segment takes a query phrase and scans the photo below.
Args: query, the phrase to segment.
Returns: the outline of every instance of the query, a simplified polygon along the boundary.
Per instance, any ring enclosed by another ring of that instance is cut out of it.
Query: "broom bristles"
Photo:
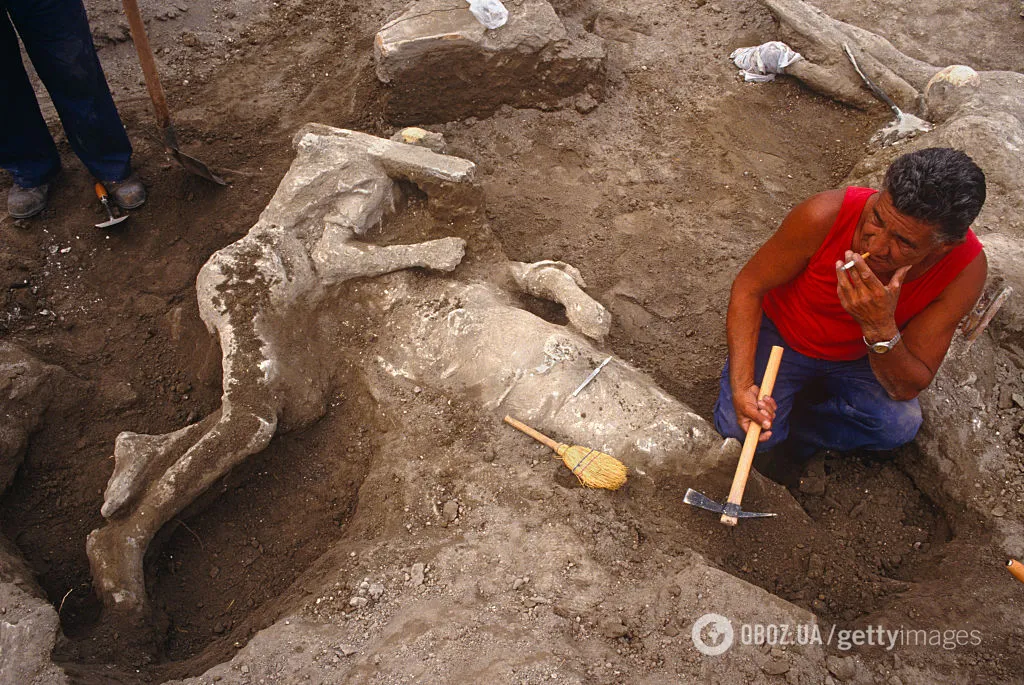
[[[582,446],[571,446],[563,444],[558,447],[557,453],[565,464],[585,487],[615,490],[622,486],[627,480],[627,469],[625,465],[611,455]]]

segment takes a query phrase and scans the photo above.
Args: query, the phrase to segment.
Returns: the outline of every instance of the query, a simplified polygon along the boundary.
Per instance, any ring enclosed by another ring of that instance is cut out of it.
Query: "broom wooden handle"
[[[513,427],[530,436],[549,447],[553,450],[557,452],[561,444],[519,421],[506,414],[504,421]]]
[[[757,421],[751,421],[749,425],[727,502],[740,506],[749,475],[762,427]],[[759,392],[759,400],[771,395],[775,382],[783,353],[783,347],[773,346],[762,381]],[[738,517],[722,514],[720,521],[724,524],[734,526],[738,523]]]

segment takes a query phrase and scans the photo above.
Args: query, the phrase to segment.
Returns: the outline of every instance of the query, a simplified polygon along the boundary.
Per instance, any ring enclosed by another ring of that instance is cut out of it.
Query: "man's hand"
[[[902,267],[894,273],[888,284],[883,285],[859,255],[847,250],[845,258],[854,261],[854,266],[846,271],[841,268],[844,262],[837,261],[836,266],[838,283],[837,288],[838,297],[843,307],[860,325],[866,338],[873,342],[892,339],[898,331],[895,321],[895,311],[903,281],[911,266]]]
[[[738,422],[745,434],[748,430],[752,420],[761,425],[762,431],[759,438],[759,442],[763,442],[769,439],[772,434],[770,428],[775,417],[777,406],[775,400],[769,396],[762,399],[758,399],[760,388],[756,385],[751,385],[747,388],[733,391],[733,403]]]

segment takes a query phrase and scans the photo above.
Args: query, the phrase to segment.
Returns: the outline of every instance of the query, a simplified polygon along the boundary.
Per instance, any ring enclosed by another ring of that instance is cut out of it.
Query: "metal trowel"
[[[105,209],[108,215],[109,219],[101,223],[95,225],[97,228],[106,229],[118,224],[129,218],[127,214],[123,214],[119,217],[115,217],[110,198],[105,188],[101,183],[97,182],[94,187],[95,193]]]

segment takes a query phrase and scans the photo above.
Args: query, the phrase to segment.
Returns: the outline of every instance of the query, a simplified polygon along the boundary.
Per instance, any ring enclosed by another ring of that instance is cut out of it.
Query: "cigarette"
[[[840,271],[846,271],[855,266],[855,260],[851,260],[840,267]],[[862,259],[866,259],[870,256],[870,252],[866,252],[860,255]]]

